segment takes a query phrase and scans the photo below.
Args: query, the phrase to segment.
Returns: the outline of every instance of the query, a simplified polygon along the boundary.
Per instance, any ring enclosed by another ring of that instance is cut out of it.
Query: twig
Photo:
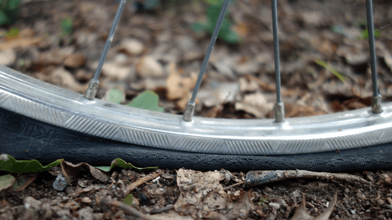
[[[151,219],[151,220],[155,218],[149,218],[151,217],[144,214],[132,207],[121,202],[116,201],[107,199],[106,199],[102,201],[103,204],[110,205],[122,210],[127,214],[135,218],[136,219],[147,219],[147,220]]]
[[[235,187],[239,185],[244,184],[244,182],[239,182],[237,183],[236,183],[227,187],[223,188],[223,190],[227,190],[231,188]]]
[[[150,215],[151,214],[157,214],[171,210],[175,207],[174,206],[173,204],[170,204],[164,207],[165,208],[158,209],[151,211]]]
[[[359,182],[371,185],[373,184],[360,177],[354,175],[346,174],[342,174],[322,172],[315,172],[303,170],[277,170],[275,171],[252,171],[248,172],[246,176],[245,187],[250,187],[264,184],[272,182],[281,181],[286,179],[299,178],[311,178],[330,179],[343,180],[349,182],[357,183]]]
[[[129,185],[125,187],[124,191],[125,195],[129,194],[132,191],[137,187],[162,175],[163,174],[163,170],[157,170],[157,172],[150,174],[135,181]]]

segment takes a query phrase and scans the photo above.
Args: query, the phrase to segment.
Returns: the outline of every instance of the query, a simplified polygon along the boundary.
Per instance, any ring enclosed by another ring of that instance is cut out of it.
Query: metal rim
[[[6,67],[0,65],[0,107],[44,122],[68,129],[108,139],[145,146],[170,150],[205,153],[240,155],[280,155],[313,153],[357,148],[392,142],[392,104],[385,104],[381,114],[372,114],[368,108],[326,115],[298,118],[289,118],[283,123],[277,123],[272,119],[268,120],[238,119],[234,120],[226,119],[215,119],[196,117],[190,122],[185,122],[180,115],[154,112],[110,103],[97,99],[92,101],[87,99],[81,94],[75,93],[40,81]]]

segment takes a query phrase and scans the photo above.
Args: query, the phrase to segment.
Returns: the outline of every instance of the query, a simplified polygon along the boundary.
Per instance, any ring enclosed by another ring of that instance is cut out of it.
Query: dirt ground
[[[248,172],[232,172],[224,170],[205,172],[181,169],[177,170],[138,170],[126,168],[104,173],[105,179],[100,179],[84,170],[62,191],[54,190],[53,184],[60,173],[60,167],[55,167],[50,171],[27,177],[31,180],[20,192],[7,189],[0,192],[0,219],[204,219],[297,219],[295,212],[304,219],[312,219],[307,213],[324,219],[392,219],[392,173],[388,171],[360,171],[349,175],[363,178],[359,181],[330,177],[322,179],[310,178],[289,179],[250,187],[245,184]],[[278,2],[280,49],[281,53],[282,93],[287,117],[294,117],[324,114],[366,107],[370,105],[371,81],[366,24],[365,1],[354,0],[334,1],[300,0],[283,0]],[[208,31],[195,31],[194,24],[209,22],[206,13],[208,1],[178,1],[162,0],[158,6],[148,10],[141,7],[143,1],[128,1],[122,17],[100,78],[101,85],[97,97],[105,99],[108,90],[116,87],[123,91],[126,104],[144,90],[154,90],[160,96],[160,104],[168,113],[181,114],[190,95],[206,49],[209,42]],[[32,0],[21,3],[18,17],[14,24],[0,27],[0,63],[42,80],[80,93],[84,92],[95,70],[117,8],[117,2],[113,0],[76,1]],[[275,84],[270,0],[238,0],[229,6],[229,19],[232,25],[232,31],[242,40],[234,44],[218,38],[197,101],[196,116],[227,118],[271,118],[275,97]],[[378,66],[378,85],[384,101],[392,99],[392,3],[387,0],[374,0]],[[124,207],[122,201],[131,192],[134,201]],[[297,208],[305,198],[305,209]],[[333,197],[336,192],[338,201],[334,204]],[[10,34],[13,27],[18,34]]]

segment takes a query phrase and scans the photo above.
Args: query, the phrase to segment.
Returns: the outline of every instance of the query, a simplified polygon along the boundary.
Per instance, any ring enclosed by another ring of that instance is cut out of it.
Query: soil
[[[299,205],[305,198],[306,210],[313,216],[320,216],[333,202],[333,194],[337,192],[337,201],[331,214],[321,219],[392,219],[392,171],[360,171],[350,174],[365,179],[368,183],[329,178],[325,179],[300,178],[280,181],[251,187],[243,187],[247,172],[232,172],[224,170],[207,172],[188,170],[140,170],[124,168],[106,173],[110,180],[102,182],[87,172],[82,173],[62,191],[54,190],[53,184],[60,171],[58,166],[49,171],[41,173],[24,189],[18,192],[8,189],[0,191],[0,219],[166,219],[170,218],[177,219],[292,219]],[[341,1],[283,0],[278,2],[280,49],[281,54],[282,92],[287,117],[293,117],[324,114],[369,106],[372,87],[366,31],[365,1],[349,0]],[[126,103],[145,90],[152,90],[160,96],[160,106],[165,107],[165,112],[181,114],[192,90],[195,77],[199,70],[210,36],[206,31],[198,32],[191,28],[195,23],[207,23],[206,11],[209,6],[207,1],[176,1],[162,0],[158,6],[150,10],[142,9],[143,1],[128,1],[103,69],[98,97],[105,98],[108,90],[117,87],[123,91]],[[33,0],[22,2],[18,17],[13,25],[0,27],[0,63],[39,79],[80,93],[84,92],[95,70],[118,4],[113,0],[79,1]],[[199,94],[196,115],[212,117],[237,118],[273,118],[272,106],[275,102],[275,83],[270,0],[239,0],[229,6],[229,19],[232,24],[232,29],[242,40],[237,44],[218,39]],[[378,67],[378,85],[384,101],[389,101],[392,97],[391,81],[392,55],[391,1],[376,0],[374,4]],[[134,200],[127,209],[114,202],[124,200],[128,193],[126,187],[152,173],[159,173],[159,177],[148,180],[131,191]],[[9,35],[11,27],[20,31],[16,36]],[[298,211],[302,217],[307,218],[306,212]],[[203,180],[205,184],[198,184],[198,180]]]

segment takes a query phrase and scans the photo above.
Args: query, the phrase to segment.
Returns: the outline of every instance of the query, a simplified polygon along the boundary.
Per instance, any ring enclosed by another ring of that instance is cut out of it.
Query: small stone
[[[268,204],[269,206],[277,210],[278,209],[280,208],[280,204],[272,202]]]
[[[353,215],[357,214],[356,213],[355,210],[350,210]]]
[[[89,219],[93,220],[93,209],[90,207],[86,207],[82,209],[81,208],[78,212],[79,218],[80,219],[91,220]]]
[[[84,197],[84,199],[83,197],[81,201],[84,203],[87,203],[88,204],[92,202],[92,200],[88,197]]]
[[[41,201],[37,200],[36,200],[32,197],[28,196],[30,197],[26,197],[24,200],[25,206],[25,208],[29,208],[31,207],[35,209],[39,209],[42,203]]]
[[[14,63],[16,59],[16,54],[13,49],[8,49],[6,50],[0,50],[0,64],[3,65],[8,66]]]
[[[134,39],[126,39],[121,42],[120,50],[121,50],[130,55],[139,55],[144,51],[144,47],[143,43],[138,40]]]
[[[154,77],[159,78],[157,77],[162,77],[164,74],[163,68],[161,64],[153,58],[149,56],[146,56],[142,58],[136,63],[136,66],[137,74],[142,77]]]
[[[60,174],[60,176],[59,174],[53,184],[53,188],[58,191],[62,191],[67,187],[67,183],[64,177]]]
[[[73,68],[77,68],[82,66],[85,62],[86,60],[86,56],[82,54],[78,53],[74,53],[76,54],[72,54],[67,57],[64,62],[64,66]]]

